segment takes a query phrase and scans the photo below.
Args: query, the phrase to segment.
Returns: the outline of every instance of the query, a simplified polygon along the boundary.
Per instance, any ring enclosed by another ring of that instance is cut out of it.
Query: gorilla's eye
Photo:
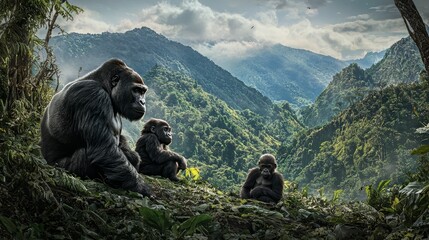
[[[135,87],[134,89],[133,87],[133,91],[138,94],[143,95],[145,93],[143,89],[139,87]]]
[[[111,80],[113,86],[116,86],[119,81],[120,77],[118,75],[114,75]]]
[[[269,164],[261,164],[260,167],[263,168],[271,168],[271,165]]]

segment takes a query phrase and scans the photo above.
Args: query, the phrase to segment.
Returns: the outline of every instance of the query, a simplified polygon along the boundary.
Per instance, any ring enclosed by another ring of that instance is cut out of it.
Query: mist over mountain
[[[177,42],[172,41],[146,27],[121,33],[83,34],[73,33],[66,35],[53,38],[51,42],[63,77],[64,83],[72,80],[84,74],[98,66],[105,61],[111,58],[120,58],[142,75],[156,65],[164,66],[172,70],[181,72],[195,79],[202,87],[206,91],[218,97],[228,103],[229,106],[239,110],[248,109],[258,113],[266,113],[271,106],[271,101],[256,90],[247,86],[241,81],[233,76],[228,72],[215,64],[210,60],[192,49]],[[149,88],[151,83],[147,82]]]
[[[386,52],[386,50],[381,50],[383,51],[374,52],[370,52],[366,53],[364,57],[359,59],[350,60],[346,61],[346,62],[350,64],[354,63],[358,64],[361,68],[365,69],[369,68],[373,65],[377,63],[382,60]]]
[[[332,57],[314,53],[306,50],[292,48],[277,44],[272,46],[267,46],[257,50],[248,56],[232,61],[219,64],[248,85],[256,88],[263,94],[273,100],[285,100],[293,104],[304,105],[313,101],[323,90],[331,80],[333,75],[348,64]]]

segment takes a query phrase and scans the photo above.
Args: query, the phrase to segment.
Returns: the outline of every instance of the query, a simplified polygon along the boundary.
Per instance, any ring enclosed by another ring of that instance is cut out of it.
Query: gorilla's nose
[[[146,99],[140,99],[139,102],[142,106],[145,106],[146,101],[144,100]]]

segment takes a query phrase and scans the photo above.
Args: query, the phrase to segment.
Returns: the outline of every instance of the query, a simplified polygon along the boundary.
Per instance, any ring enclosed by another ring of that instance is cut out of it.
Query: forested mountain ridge
[[[422,127],[424,123],[429,122],[429,86],[428,82],[409,84],[403,84],[372,92],[361,101],[356,103],[322,127],[311,129],[303,132],[289,144],[281,149],[279,154],[282,161],[280,165],[286,177],[302,184],[308,184],[316,189],[322,187],[329,189],[345,189],[356,194],[362,186],[385,179],[391,179],[395,182],[401,182],[405,177],[407,172],[414,170],[416,163],[416,157],[410,155],[411,150],[421,145],[425,138],[415,134],[416,128]]]
[[[417,47],[409,36],[397,42],[390,47],[381,61],[373,65],[368,69],[360,71],[354,71],[349,68],[357,68],[356,64],[350,66],[342,70],[342,73],[346,70],[349,74],[338,74],[334,76],[333,80],[327,87],[318,97],[313,105],[307,107],[302,110],[303,122],[310,127],[325,124],[335,116],[355,102],[364,98],[370,91],[384,88],[387,86],[402,83],[410,83],[418,81],[420,73],[424,68]]]
[[[308,126],[313,127],[330,121],[332,117],[336,115],[355,102],[359,101],[375,88],[374,82],[371,76],[369,75],[355,63],[353,63],[334,76],[332,81],[324,91],[319,96],[313,105],[302,110],[303,122]]]
[[[358,64],[360,68],[366,69],[377,63],[382,60],[386,52],[386,50],[381,50],[383,51],[375,52],[370,52],[366,53],[364,57],[359,59],[356,59],[345,61],[350,64],[354,63]]]
[[[267,109],[267,116],[262,116],[254,113],[249,110],[238,111],[230,107],[222,100],[204,91],[202,87],[194,80],[182,73],[172,71],[158,64],[143,76],[150,88],[147,94],[147,113],[143,119],[147,120],[152,117],[167,120],[173,128],[174,136],[172,148],[189,159],[189,166],[200,167],[202,176],[217,187],[230,189],[238,187],[244,179],[248,169],[255,165],[260,155],[267,152],[275,153],[282,142],[303,128],[290,108],[287,103],[273,105],[272,109]],[[135,124],[126,123],[125,131],[135,142],[139,135],[142,122]]]
[[[307,104],[315,99],[331,80],[332,76],[342,68],[346,66],[344,62],[329,56],[314,53],[307,50],[297,49],[277,44],[272,46],[268,46],[258,50],[250,56],[241,58],[222,65],[227,70],[250,86],[254,87],[270,99],[279,101],[286,100],[290,103],[300,105]]]
[[[247,86],[241,81],[234,77],[228,72],[216,65],[212,61],[195,51],[191,48],[170,40],[145,27],[121,33],[83,34],[72,33],[62,36],[54,37],[51,41],[58,64],[65,82],[73,80],[79,75],[87,72],[95,68],[105,61],[110,58],[120,58],[142,75],[158,64],[186,74],[193,78],[202,86],[204,90],[218,97],[228,103],[229,106],[239,110],[248,109],[258,113],[266,113],[266,110],[271,108],[271,101],[256,90]]]
[[[400,40],[387,49],[385,55],[382,60],[367,70],[369,75],[371,75],[375,82],[382,86],[394,84],[415,82],[419,80],[419,74],[424,68],[419,51],[415,43],[409,36]]]

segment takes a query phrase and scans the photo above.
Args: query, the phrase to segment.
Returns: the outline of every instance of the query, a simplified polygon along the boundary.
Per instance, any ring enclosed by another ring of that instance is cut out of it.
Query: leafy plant
[[[201,214],[201,215],[194,216],[187,220],[179,224],[175,224],[172,228],[173,235],[177,238],[180,238],[184,236],[191,235],[198,231],[203,232],[207,232],[207,231],[204,227],[204,225],[212,221],[214,219],[209,215],[205,214]]]
[[[405,217],[406,223],[410,224],[415,223],[415,221],[421,217],[429,207],[429,184],[425,184],[420,182],[410,182],[407,186],[400,190],[401,201],[400,204],[402,213]],[[425,223],[429,225],[429,222]]]
[[[207,232],[203,226],[208,223],[213,219],[210,215],[204,214],[194,216],[185,221],[181,223],[175,223],[171,216],[167,211],[163,210],[157,210],[146,207],[139,208],[140,216],[143,216],[144,223],[145,223],[154,228],[157,229],[162,236],[167,237],[171,234],[177,239],[183,238],[184,236],[191,235],[198,231],[203,232]]]
[[[173,225],[173,222],[170,215],[167,211],[157,210],[146,207],[141,207],[139,210],[140,215],[143,216],[144,223],[145,223],[154,228],[158,230],[161,234],[161,235],[165,235],[169,229],[170,230]]]
[[[338,203],[339,199],[340,200],[342,193],[343,195],[344,190],[340,189],[336,190],[333,193],[333,195],[331,201],[333,203]]]
[[[382,209],[383,207],[387,207],[390,205],[389,198],[386,193],[387,187],[390,184],[391,180],[383,180],[378,183],[377,188],[375,188],[371,185],[369,185],[365,186],[365,192],[367,196],[367,203],[378,210]]]
[[[200,170],[199,169],[194,167],[190,167],[185,170],[185,178],[195,181],[197,181],[201,179],[200,172]]]

